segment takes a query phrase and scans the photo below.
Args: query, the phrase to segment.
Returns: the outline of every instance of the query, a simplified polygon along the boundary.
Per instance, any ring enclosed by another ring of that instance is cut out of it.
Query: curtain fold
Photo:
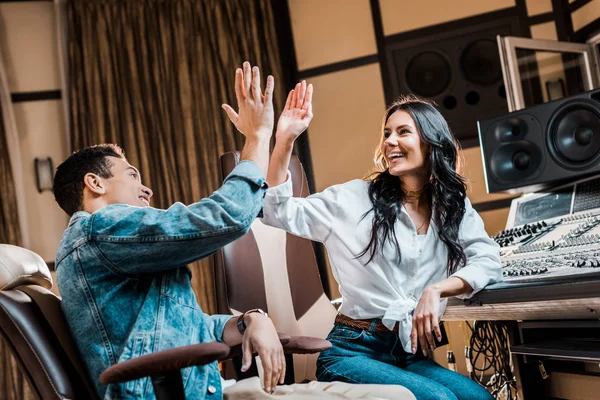
[[[22,246],[27,244],[23,234],[22,222],[24,217],[23,198],[20,194],[20,190],[22,190],[20,164],[20,153],[10,98],[1,55],[0,56],[0,189],[0,243]],[[0,339],[0,400],[25,400],[34,398],[32,393],[8,347],[4,341]]]
[[[275,76],[275,108],[280,110],[285,100],[274,20],[269,0],[68,0],[67,5],[68,44],[69,62],[68,71],[72,151],[103,142],[115,142],[123,147],[129,161],[140,169],[143,181],[154,191],[152,206],[165,208],[177,201],[189,204],[209,195],[220,186],[219,154],[240,148],[244,140],[228,120],[220,105],[225,101],[235,107],[234,72],[246,60],[261,68],[264,88],[267,73]],[[211,260],[206,259],[192,265],[193,285],[200,304],[206,312],[215,312],[214,289]]]

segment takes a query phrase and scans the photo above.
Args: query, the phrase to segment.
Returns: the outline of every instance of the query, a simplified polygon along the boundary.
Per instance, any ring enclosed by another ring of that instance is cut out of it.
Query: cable
[[[472,327],[468,322],[466,322],[472,333],[470,341],[470,346],[465,346],[465,357],[467,365],[467,369],[471,378],[475,380],[483,386],[490,390],[495,399],[510,400],[517,400],[516,380],[512,372],[512,365],[509,344],[508,326],[503,323],[486,321],[475,321]],[[488,382],[484,382],[484,377],[487,372],[492,372],[493,374]]]

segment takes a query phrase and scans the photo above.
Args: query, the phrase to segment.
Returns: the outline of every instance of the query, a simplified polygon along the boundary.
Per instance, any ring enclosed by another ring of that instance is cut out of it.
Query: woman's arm
[[[301,81],[289,94],[284,109],[278,121],[276,133],[276,143],[272,154],[267,176],[267,181],[272,188],[285,182],[294,143],[298,136],[306,130],[312,119],[312,96],[313,88],[312,84],[307,86],[305,81]]]
[[[466,211],[459,229],[459,239],[467,258],[465,266],[457,271],[448,278],[425,288],[413,316],[413,328],[411,336],[412,350],[416,353],[417,340],[421,343],[421,347],[426,355],[428,347],[431,350],[435,349],[435,344],[432,333],[435,332],[437,339],[441,341],[441,333],[439,327],[439,315],[440,299],[450,297],[469,298],[489,284],[497,282],[502,280],[501,263],[499,253],[499,246],[488,236],[481,218],[473,208],[468,199],[465,199],[466,205]]]
[[[262,220],[265,224],[282,229],[294,235],[322,242],[328,237],[336,213],[338,188],[334,187],[305,198],[296,198],[292,196],[292,182],[287,170],[289,165],[294,143],[298,136],[306,130],[312,118],[312,97],[313,87],[302,80],[289,94],[284,109],[278,121],[276,135],[276,144],[272,154],[267,177],[270,188],[266,194]]]

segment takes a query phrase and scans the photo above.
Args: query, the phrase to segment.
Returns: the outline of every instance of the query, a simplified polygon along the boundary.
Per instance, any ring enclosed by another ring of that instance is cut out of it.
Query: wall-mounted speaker
[[[388,88],[388,100],[401,94],[413,93],[434,100],[449,124],[456,137],[464,144],[477,145],[477,120],[489,118],[508,111],[496,35],[511,36],[521,36],[516,7],[514,8],[427,28],[392,36],[386,38],[386,55],[390,72],[391,96]]]
[[[488,192],[528,192],[594,174],[600,174],[600,89],[588,92],[513,112],[500,117],[478,122],[479,135]]]

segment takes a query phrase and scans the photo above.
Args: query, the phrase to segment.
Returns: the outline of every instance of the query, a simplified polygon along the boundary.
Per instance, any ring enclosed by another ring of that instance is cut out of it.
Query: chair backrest
[[[324,293],[313,248],[312,241],[288,234],[282,230],[267,226],[257,219],[252,225],[250,231],[241,238],[221,249],[215,256],[215,277],[218,312],[235,314],[254,308],[260,308],[268,312],[278,331],[297,336],[309,336],[325,338],[333,326],[336,310]],[[315,379],[316,361],[318,354],[312,355],[294,355],[294,376],[296,382]],[[289,166],[293,184],[294,197],[306,197],[309,193],[307,180],[302,166],[297,157],[293,156]],[[240,152],[230,152],[221,156],[221,171],[223,179],[232,171],[239,161]]]
[[[60,304],[60,299],[49,290],[52,286],[52,279],[46,263],[39,255],[20,247],[0,243],[0,336],[6,343],[18,363],[34,394],[40,399],[96,399],[97,396],[85,373],[85,369],[69,332]]]

